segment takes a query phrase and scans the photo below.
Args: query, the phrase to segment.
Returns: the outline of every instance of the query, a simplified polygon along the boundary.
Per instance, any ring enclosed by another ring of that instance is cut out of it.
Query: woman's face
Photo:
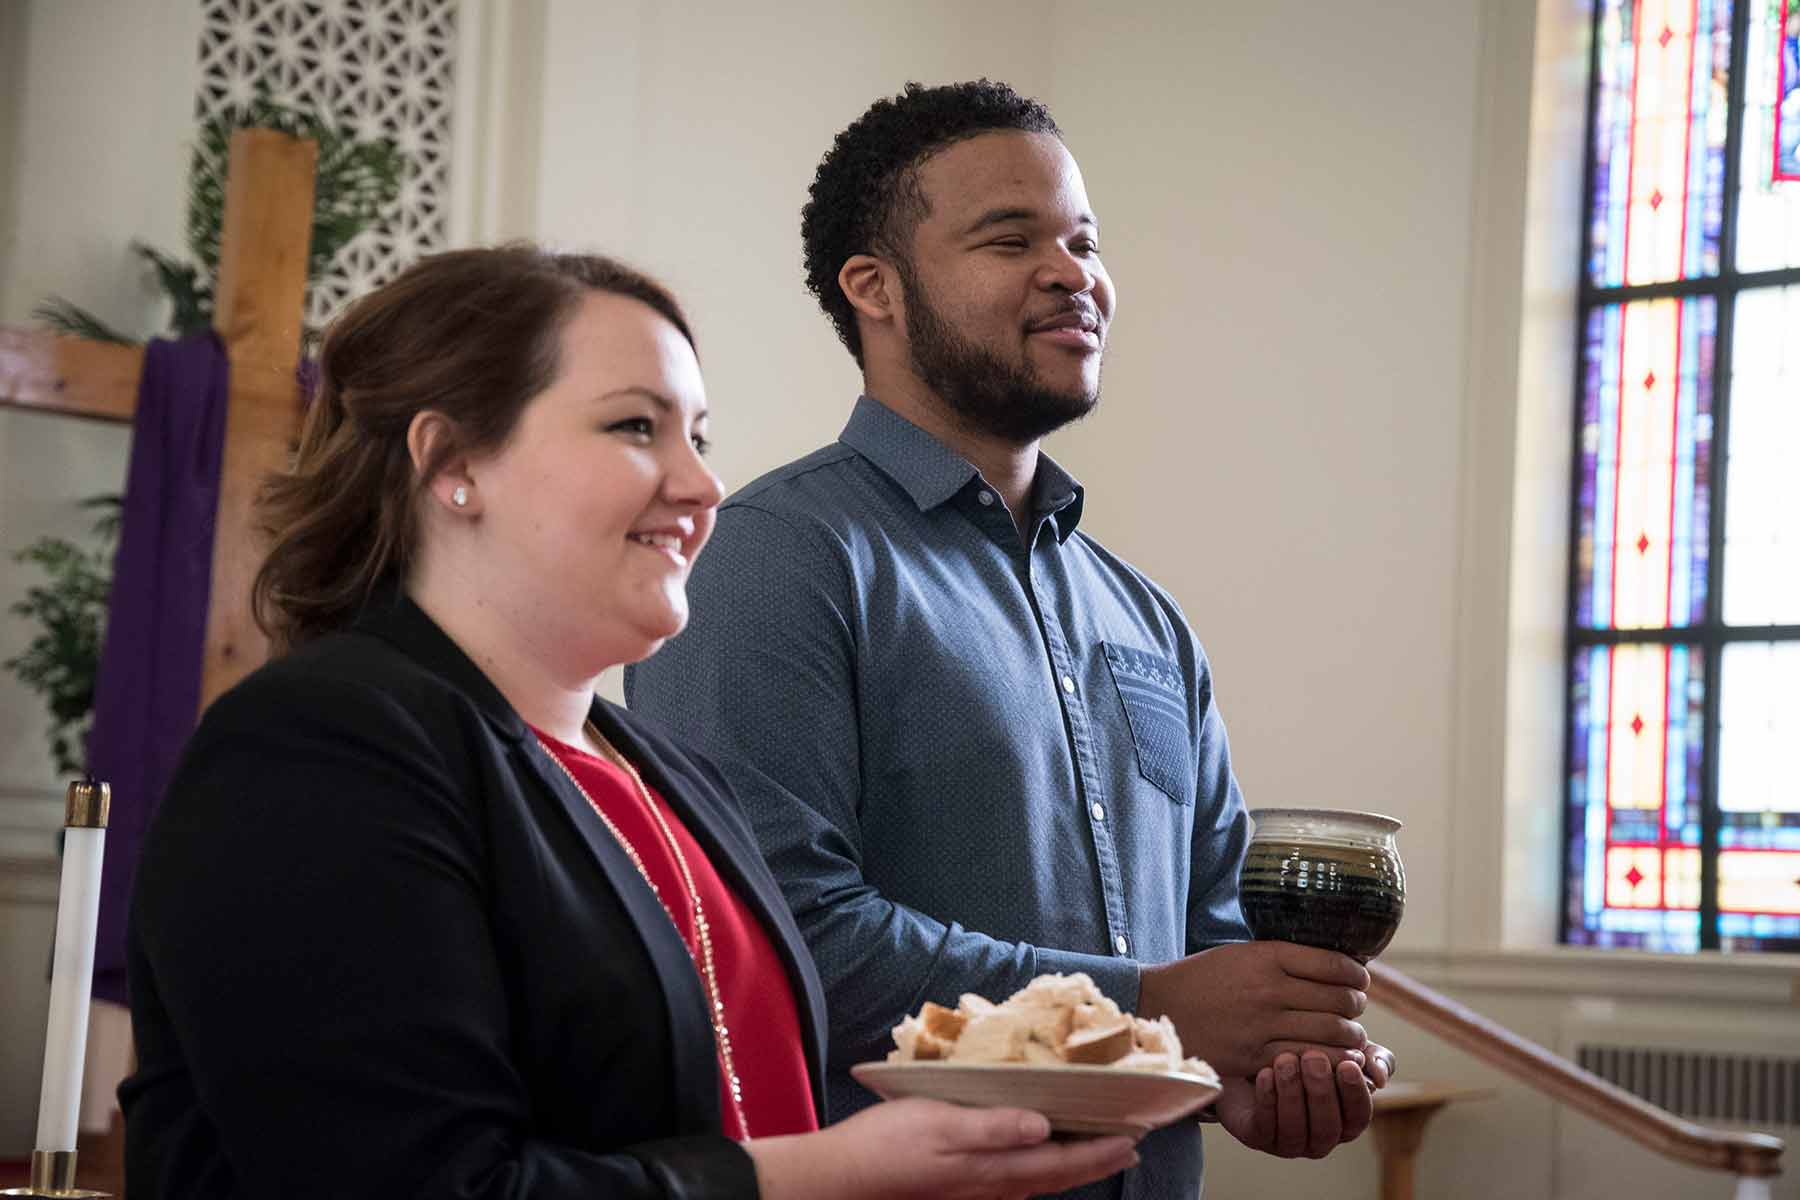
[[[694,351],[676,327],[639,300],[594,291],[585,298],[562,331],[559,371],[552,385],[529,402],[506,445],[468,465],[480,506],[474,525],[482,595],[507,610],[508,619],[575,676],[645,657],[684,626],[687,616],[685,586],[690,564],[709,537],[724,489],[702,459],[708,417],[704,391]]]

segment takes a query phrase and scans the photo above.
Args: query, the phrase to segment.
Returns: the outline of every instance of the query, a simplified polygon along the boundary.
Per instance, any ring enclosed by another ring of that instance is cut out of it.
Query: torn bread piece
[[[919,1019],[925,1030],[938,1038],[953,1042],[959,1037],[968,1021],[968,1015],[959,1010],[948,1009],[931,1002],[925,1002],[919,1015]]]
[[[1113,1063],[1124,1058],[1134,1050],[1133,1025],[1130,1018],[1122,1016],[1111,1022],[1093,1024],[1070,1033],[1059,1049],[1064,1059],[1069,1062],[1102,1065]]]
[[[1021,1063],[1043,1066],[1109,1066],[1125,1070],[1185,1073],[1207,1078],[1217,1078],[1209,1066],[1197,1058],[1184,1058],[1178,1034],[1166,1016],[1151,1020],[1123,1012],[1085,973],[1040,975],[999,1005],[975,994],[962,994],[955,1010],[927,1001],[916,1016],[907,1016],[893,1031],[896,1046],[888,1061],[946,1061],[958,1063]]]

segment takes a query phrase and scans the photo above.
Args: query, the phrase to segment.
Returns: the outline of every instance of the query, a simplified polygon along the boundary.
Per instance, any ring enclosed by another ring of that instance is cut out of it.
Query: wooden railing
[[[1371,978],[1370,999],[1403,1019],[1614,1130],[1665,1158],[1750,1179],[1764,1179],[1780,1174],[1784,1143],[1767,1134],[1714,1130],[1680,1119],[1503,1027],[1400,972],[1377,962],[1369,964]]]

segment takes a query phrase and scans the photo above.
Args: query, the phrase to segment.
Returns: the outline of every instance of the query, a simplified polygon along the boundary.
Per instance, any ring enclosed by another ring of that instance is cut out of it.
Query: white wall
[[[1166,6],[1157,21],[1115,22],[1083,5],[1065,45],[1053,101],[1089,181],[1121,299],[1101,412],[1054,446],[1088,483],[1091,520],[1101,536],[1172,589],[1211,652],[1241,780],[1252,804],[1367,808],[1403,818],[1413,904],[1401,944],[1443,946],[1445,831],[1439,816],[1448,764],[1458,436],[1461,412],[1477,5],[1428,1],[1377,5]]]

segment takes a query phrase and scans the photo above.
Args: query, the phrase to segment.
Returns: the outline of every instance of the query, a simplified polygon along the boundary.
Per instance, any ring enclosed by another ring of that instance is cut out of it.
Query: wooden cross
[[[200,692],[200,710],[267,658],[267,643],[251,616],[250,588],[263,556],[252,504],[265,476],[285,466],[301,413],[296,381],[317,158],[317,144],[270,130],[241,128],[231,136],[213,324],[228,354],[230,387],[212,559],[211,584]],[[111,422],[132,420],[144,358],[143,348],[100,343],[29,329],[0,327],[0,405]]]

